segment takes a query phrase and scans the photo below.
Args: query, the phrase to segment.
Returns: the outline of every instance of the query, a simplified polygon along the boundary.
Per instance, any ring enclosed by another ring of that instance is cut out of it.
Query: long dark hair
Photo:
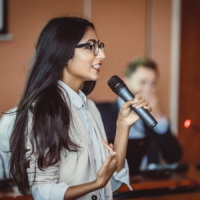
[[[90,22],[82,18],[72,17],[62,17],[60,18],[55,18],[49,21],[42,31],[37,42],[34,61],[30,71],[28,77],[24,92],[18,106],[16,114],[16,118],[12,134],[10,139],[11,157],[10,163],[11,173],[20,191],[24,194],[29,194],[29,184],[26,170],[28,166],[28,161],[25,155],[27,151],[26,146],[26,139],[28,134],[31,134],[29,135],[32,146],[32,151],[38,155],[37,164],[40,169],[43,169],[58,162],[60,160],[61,150],[64,148],[72,151],[76,150],[76,145],[71,141],[68,133],[70,121],[70,111],[64,99],[64,95],[56,82],[61,79],[63,70],[69,59],[73,57],[75,47],[82,38],[88,27],[94,28],[94,25]],[[93,90],[95,83],[94,81],[85,82],[82,90],[87,95]],[[30,133],[28,133],[28,116],[30,112],[32,115],[32,129]]]

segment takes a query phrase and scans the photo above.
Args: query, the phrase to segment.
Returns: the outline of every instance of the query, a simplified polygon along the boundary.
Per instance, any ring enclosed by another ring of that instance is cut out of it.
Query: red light
[[[185,128],[189,128],[192,122],[190,119],[188,119],[184,121],[184,126]]]

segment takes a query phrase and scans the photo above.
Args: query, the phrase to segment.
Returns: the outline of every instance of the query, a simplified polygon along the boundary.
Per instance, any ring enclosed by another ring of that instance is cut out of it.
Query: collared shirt
[[[92,151],[95,152],[95,157],[96,171],[98,171],[102,165],[103,164],[103,160],[100,146],[100,142],[97,135],[98,135],[94,125],[95,121],[88,109],[86,104],[87,100],[85,94],[81,91],[80,90],[78,94],[74,91],[67,85],[63,82],[58,80],[58,84],[68,93],[70,102],[79,112],[80,116],[83,120],[85,127],[87,131],[90,136],[93,147]],[[68,188],[70,186],[64,183],[53,184],[40,184],[32,190],[34,197],[39,200],[63,200],[64,194]],[[125,183],[131,189],[132,189],[129,183],[129,174],[127,162],[125,162],[125,165],[123,169],[119,172],[115,172],[111,178],[111,183],[113,191],[119,188],[122,183]],[[101,200],[105,200],[104,188],[98,190],[99,194]]]

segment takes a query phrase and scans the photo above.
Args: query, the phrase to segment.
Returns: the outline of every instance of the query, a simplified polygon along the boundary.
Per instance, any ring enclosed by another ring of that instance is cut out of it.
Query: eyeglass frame
[[[87,42],[86,43],[78,44],[74,47],[77,48],[81,48],[89,46],[93,46],[93,50],[94,56],[97,56],[99,54],[99,50],[100,48],[102,52],[103,50],[104,52],[105,44],[101,42],[98,40],[99,41],[93,40]],[[95,49],[97,46],[98,48],[97,52],[95,52]],[[98,44],[96,47],[95,44]]]

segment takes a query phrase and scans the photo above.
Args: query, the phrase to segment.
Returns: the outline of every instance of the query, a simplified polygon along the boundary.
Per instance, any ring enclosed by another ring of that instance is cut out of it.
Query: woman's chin
[[[90,74],[88,78],[92,81],[97,81],[99,77],[99,71],[93,70],[93,68],[90,72]]]
[[[87,81],[97,81],[99,79],[99,75],[95,74],[97,75],[93,75],[89,77],[88,77]]]

